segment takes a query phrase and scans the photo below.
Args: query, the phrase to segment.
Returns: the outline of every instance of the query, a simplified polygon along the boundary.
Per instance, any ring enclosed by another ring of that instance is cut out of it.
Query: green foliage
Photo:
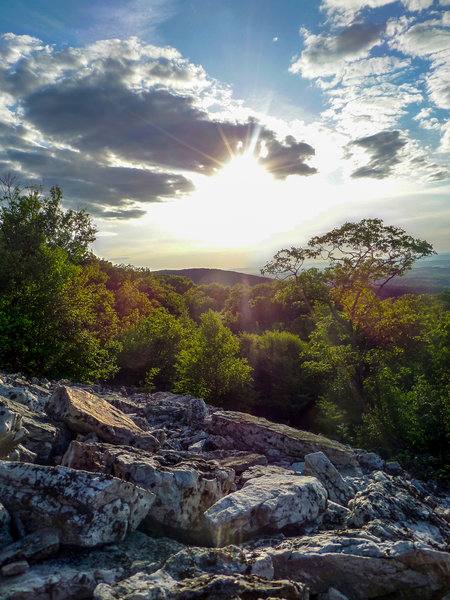
[[[169,390],[173,387],[177,372],[175,368],[176,361],[181,349],[187,345],[192,334],[193,326],[186,318],[182,320],[172,315],[165,308],[159,308],[154,310],[125,333],[121,339],[123,347],[118,360],[121,369],[120,380],[133,384],[140,383],[149,391],[154,389]]]
[[[291,333],[276,331],[268,331],[261,335],[251,334],[243,334],[240,339],[241,352],[253,370],[253,386],[255,394],[254,410],[265,417],[286,421],[297,422],[313,400],[312,392],[308,377],[302,369],[300,354],[304,351],[305,343],[297,336]]]
[[[251,370],[246,361],[238,357],[239,343],[233,336],[229,329],[224,326],[218,314],[212,311],[208,311],[201,315],[199,327],[194,331],[188,346],[180,351],[176,367],[178,375],[174,389],[178,392],[191,394],[200,397],[216,405],[229,405],[236,401],[245,402],[251,380]]]

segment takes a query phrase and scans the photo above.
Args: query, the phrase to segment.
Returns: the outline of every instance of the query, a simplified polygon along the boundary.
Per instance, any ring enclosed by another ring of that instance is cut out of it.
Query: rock
[[[156,500],[142,526],[148,532],[162,531],[180,537],[186,536],[193,541],[199,533],[200,519],[204,511],[228,493],[234,481],[234,471],[219,466],[215,463],[198,458],[180,460],[170,455],[151,455],[144,451],[129,447],[118,447],[106,444],[89,444],[73,441],[63,459],[63,464],[78,469],[108,473],[151,491],[156,495]]]
[[[249,564],[244,553],[240,547],[230,545],[225,548],[216,548],[190,547],[182,549],[176,554],[170,557],[164,564],[164,570],[177,580],[188,578],[192,578],[205,573],[214,574],[245,574],[248,570]]]
[[[294,459],[302,459],[308,454],[321,451],[325,453],[334,465],[345,468],[360,468],[355,454],[345,446],[328,438],[308,432],[295,429],[286,425],[271,422],[265,419],[243,413],[231,411],[217,411],[211,414],[210,433],[232,437],[237,449],[255,451],[272,457],[279,456],[285,456]]]
[[[76,432],[86,433],[95,432],[100,439],[107,442],[134,446],[151,451],[158,450],[160,443],[157,438],[141,429],[124,413],[101,398],[83,390],[70,388],[66,386],[60,386],[51,396],[47,405],[47,412],[56,419],[64,422],[69,429]]]
[[[330,588],[326,593],[318,595],[318,600],[348,600],[348,597],[343,594],[334,588]]]
[[[343,506],[347,506],[349,500],[355,496],[355,490],[343,478],[339,472],[323,452],[319,452],[306,455],[305,460],[305,475],[316,477],[321,482],[328,492],[329,499],[334,502]]]
[[[364,472],[370,472],[384,469],[385,462],[380,456],[373,452],[359,451],[357,453],[357,458],[361,467],[363,468]]]
[[[34,412],[20,403],[13,400],[0,397],[0,411],[2,407],[21,418],[23,426],[27,430],[27,435],[22,441],[22,445],[36,456],[36,462],[47,463],[56,454],[62,453],[67,447],[71,438],[69,431],[61,424],[57,424],[53,422],[43,413]],[[19,450],[19,460],[22,458]]]
[[[3,577],[8,577],[16,575],[21,575],[27,572],[29,568],[29,564],[26,560],[23,560],[12,563],[10,563],[1,567],[1,573]]]
[[[221,600],[234,600],[241,598],[269,599],[280,598],[286,600],[307,600],[309,596],[307,589],[303,585],[289,581],[270,581],[251,575],[201,575],[195,578],[185,579],[178,582],[163,570],[151,574],[139,573],[128,579],[111,586],[102,584],[97,587],[94,593],[94,600],[121,600],[125,598],[139,598],[143,600],[162,600],[168,598],[175,600],[192,600],[196,599]]]
[[[289,526],[298,528],[306,523],[310,523],[320,515],[326,508],[327,492],[316,478],[291,475],[271,475],[251,479],[244,485],[242,489],[227,496],[220,500],[204,513],[204,520],[213,544],[219,546],[241,541],[255,534],[271,531],[279,531]]]
[[[261,465],[255,465],[250,467],[245,471],[241,474],[240,481],[241,485],[245,484],[248,480],[258,477],[274,475],[289,475],[293,476],[298,475],[296,472],[288,470],[278,466],[272,465],[265,466]]]
[[[362,532],[353,531],[337,533],[322,533],[317,535],[289,539],[273,547],[264,547],[248,553],[248,559],[252,560],[259,555],[269,555],[273,561],[275,579],[285,578],[303,582],[313,594],[327,593],[332,587],[350,600],[366,600],[372,598],[390,597],[405,600],[428,600],[439,597],[439,591],[446,591],[450,578],[450,554],[443,552],[439,552],[411,542],[386,543]]]
[[[22,426],[22,417],[18,414],[10,410],[5,406],[0,406],[0,459],[7,458],[10,454],[20,443],[27,436],[27,431]]]
[[[376,474],[377,479],[371,482],[365,490],[358,492],[349,505],[351,512],[348,522],[349,527],[363,527],[373,521],[377,524],[381,522],[383,527],[377,527],[377,534],[388,539],[400,539],[409,538],[432,546],[441,550],[447,550],[450,542],[450,531],[449,524],[436,513],[433,509],[420,499],[417,489],[412,484],[392,478],[380,472]]]
[[[258,465],[266,466],[268,463],[266,456],[259,454],[251,453],[240,451],[222,452],[224,451],[215,451],[207,453],[206,457],[210,460],[215,460],[224,468],[230,468],[234,470],[237,475],[241,474],[246,471],[251,467]]]
[[[5,547],[0,552],[0,566],[17,560],[23,558],[36,560],[48,557],[57,552],[59,548],[60,542],[59,530],[54,528],[44,528],[26,536],[20,540]]]
[[[395,476],[402,475],[403,471],[403,470],[400,464],[396,461],[390,461],[386,463],[385,467],[385,471],[389,474]]]
[[[135,529],[146,515],[155,498],[153,494],[134,485],[109,476],[78,471],[64,467],[52,467],[10,462],[0,461],[0,496],[9,512],[23,520],[30,532],[46,526],[55,527],[61,531],[61,543],[90,546],[124,539],[128,531]]]
[[[208,408],[203,400],[189,395],[180,395],[169,392],[156,392],[149,397],[146,401],[144,410],[147,418],[155,427],[170,422],[180,425],[185,424],[193,429],[197,429],[202,427],[209,413]]]
[[[8,512],[0,501],[0,547],[4,547],[13,540],[10,534],[9,527],[11,520],[11,518]]]

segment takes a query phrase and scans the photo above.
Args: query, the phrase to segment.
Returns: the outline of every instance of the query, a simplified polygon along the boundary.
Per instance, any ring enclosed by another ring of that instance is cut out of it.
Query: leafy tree
[[[6,367],[40,375],[65,376],[87,380],[110,375],[114,370],[113,355],[94,330],[92,323],[97,297],[81,276],[82,264],[90,256],[89,245],[94,238],[95,230],[88,215],[83,211],[63,211],[61,207],[62,197],[60,188],[51,188],[50,197],[44,197],[39,189],[33,188],[24,193],[17,187],[5,194],[0,211],[0,363]]]
[[[172,315],[165,308],[157,308],[126,332],[122,337],[123,347],[118,360],[121,370],[119,376],[120,380],[133,384],[139,383],[148,389],[170,390],[173,386],[177,373],[175,366],[179,354],[182,348],[186,346],[192,334],[192,324],[186,319],[179,319]]]
[[[181,350],[176,366],[178,375],[174,390],[178,392],[192,394],[203,398],[207,401],[217,405],[229,405],[235,402],[244,400],[248,391],[251,380],[251,370],[246,361],[238,357],[239,344],[228,328],[223,325],[219,314],[210,310],[200,315],[200,325],[194,332],[188,347]]]
[[[260,415],[277,420],[299,423],[303,414],[310,405],[313,399],[310,383],[301,364],[300,353],[304,351],[305,343],[297,336],[291,333],[279,331],[267,331],[261,335],[253,334],[242,334],[240,341],[242,355],[246,358],[253,371],[254,388],[255,394],[254,410]]]

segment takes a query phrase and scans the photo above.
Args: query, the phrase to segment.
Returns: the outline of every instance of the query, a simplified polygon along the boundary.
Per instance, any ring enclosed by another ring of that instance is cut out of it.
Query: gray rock
[[[13,414],[17,415],[22,421],[23,426],[27,433],[21,442],[26,449],[36,455],[35,461],[43,463],[47,463],[53,455],[61,453],[67,448],[71,438],[69,431],[61,424],[54,423],[45,413],[34,412],[22,404],[13,400],[2,397],[0,397],[0,409],[3,407]],[[19,461],[21,457],[19,452]]]
[[[343,468],[354,469],[359,467],[356,455],[345,446],[328,438],[308,432],[295,429],[286,425],[271,422],[265,419],[243,413],[231,411],[216,411],[211,415],[210,432],[214,434],[233,437],[236,449],[256,451],[272,458],[278,457],[290,457],[294,459],[302,459],[309,453],[323,451],[333,464]]]
[[[37,560],[38,559],[46,558],[57,552],[59,548],[60,542],[59,530],[54,528],[44,528],[26,536],[17,542],[9,544],[0,551],[0,565],[8,564],[22,558]]]
[[[267,546],[248,553],[248,559],[252,560],[259,555],[270,555],[274,568],[274,577],[278,579],[290,579],[302,582],[309,587],[311,594],[327,593],[332,587],[351,600],[364,600],[392,595],[406,600],[431,600],[447,589],[450,579],[450,555],[445,552],[439,552],[413,542],[382,542],[376,538],[362,532],[350,531],[337,533],[323,533],[316,535],[289,539],[273,547]]]
[[[87,433],[94,432],[103,441],[112,443],[130,445],[151,451],[157,450],[160,446],[159,440],[149,433],[142,430],[124,413],[101,398],[83,390],[70,388],[66,386],[60,386],[51,396],[47,405],[47,412],[56,419],[64,422],[69,429],[76,432]]]
[[[0,547],[4,547],[11,542],[12,542],[12,538],[10,534],[9,527],[11,520],[11,518],[8,512],[0,501]]]
[[[390,461],[386,463],[385,467],[385,471],[389,474],[394,476],[401,475],[402,475],[403,471],[403,470],[400,464],[396,461]]]
[[[326,508],[327,492],[318,480],[314,478],[291,475],[272,475],[251,479],[244,485],[242,489],[227,496],[220,500],[204,513],[204,521],[214,545],[221,546],[235,542],[239,542],[253,535],[267,531],[279,531],[289,526],[299,527],[316,519]]]
[[[350,501],[349,506],[351,514],[348,520],[348,526],[360,528],[373,522],[382,523],[383,527],[377,529],[379,535],[384,536],[388,539],[412,539],[432,546],[441,550],[447,550],[450,542],[450,528],[448,522],[440,516],[420,498],[417,489],[406,481],[402,481],[397,478],[393,479],[381,472],[376,474],[376,479],[364,490],[357,493],[354,499]]]
[[[1,575],[4,577],[9,577],[17,575],[21,575],[27,572],[29,568],[29,564],[26,560],[23,560],[12,563],[10,563],[1,567]]]
[[[305,460],[305,475],[316,477],[321,482],[328,492],[329,499],[334,502],[343,506],[347,506],[349,500],[355,496],[355,490],[343,478],[339,472],[323,452],[319,452],[306,455]]]
[[[52,467],[10,462],[0,461],[0,496],[11,515],[19,517],[25,522],[28,531],[34,531],[46,526],[55,527],[61,531],[61,543],[90,546],[124,539],[128,531],[135,529],[146,515],[155,498],[153,494],[134,485],[109,476],[77,471],[64,467]]]
[[[111,586],[102,584],[97,587],[94,593],[94,600],[121,600],[125,598],[132,598],[144,600],[161,600],[169,598],[173,600],[193,600],[197,599],[220,600],[235,600],[239,598],[272,599],[277,598],[288,600],[307,600],[309,596],[305,586],[291,581],[270,581],[251,575],[201,575],[195,578],[182,580],[178,582],[163,570],[151,574],[139,573],[128,579]]]
[[[137,485],[154,493],[156,500],[142,526],[149,533],[158,531],[163,526],[162,531],[183,538],[183,535],[194,541],[199,533],[200,519],[204,511],[228,493],[234,482],[234,471],[221,467],[216,463],[197,458],[176,460],[160,455],[152,455],[144,451],[129,447],[118,447],[106,444],[90,444],[73,441],[63,459],[63,464],[78,469],[108,473]]]
[[[357,456],[359,463],[365,472],[370,472],[384,469],[385,461],[377,454],[373,452],[357,451]]]
[[[27,436],[27,431],[22,426],[22,417],[7,407],[0,405],[0,459],[8,457],[11,453],[21,442]]]

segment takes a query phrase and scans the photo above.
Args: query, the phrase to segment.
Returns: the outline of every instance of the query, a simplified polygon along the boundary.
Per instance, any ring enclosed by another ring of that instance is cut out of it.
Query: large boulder
[[[323,533],[316,535],[290,539],[273,546],[267,546],[248,553],[249,561],[263,558],[272,560],[275,578],[285,578],[299,581],[307,585],[313,594],[327,593],[331,587],[343,594],[351,600],[367,600],[373,598],[400,598],[404,600],[429,600],[442,597],[442,592],[447,591],[450,580],[450,555],[410,541],[402,541],[393,543],[383,542],[367,533],[355,531],[347,531],[338,533]]]
[[[103,441],[111,443],[135,446],[152,452],[159,448],[160,442],[156,437],[137,426],[131,418],[105,400],[82,389],[71,388],[67,386],[60,386],[54,391],[47,404],[47,412],[57,420],[64,422],[67,427],[73,431],[83,433],[94,433]]]
[[[324,486],[328,490],[329,500],[347,507],[348,501],[354,497],[355,491],[352,486],[345,481],[340,473],[323,452],[319,452],[306,455],[304,471],[305,475],[316,477]]]
[[[23,463],[0,461],[0,496],[6,508],[13,517],[21,519],[28,531],[35,531],[45,526],[59,528],[62,543],[84,546],[90,546],[124,539],[127,532],[136,528],[148,512],[155,498],[153,494],[132,484],[110,476],[79,471],[64,467],[39,466]]]
[[[256,534],[267,532],[278,532],[288,527],[297,529],[306,524],[310,524],[326,510],[327,492],[320,482],[316,478],[291,475],[274,474],[250,479],[241,490],[232,493],[220,500],[204,513],[204,521],[213,544],[219,546],[242,541]]]
[[[231,437],[237,449],[248,450],[266,455],[272,458],[289,457],[293,459],[302,459],[308,454],[321,451],[327,456],[334,465],[344,468],[354,469],[359,467],[356,455],[346,446],[323,436],[295,429],[286,425],[271,422],[265,419],[239,412],[219,410],[212,414],[209,429],[212,433]]]
[[[63,458],[63,464],[73,468],[106,473],[133,483],[154,493],[156,499],[143,525],[150,532],[159,530],[182,538],[195,540],[199,534],[200,518],[207,509],[228,493],[234,482],[235,472],[231,469],[222,467],[212,461],[207,461],[198,457],[178,459],[176,455],[152,455],[147,452],[131,447],[120,447],[107,444],[91,443],[81,443],[74,440]]]

